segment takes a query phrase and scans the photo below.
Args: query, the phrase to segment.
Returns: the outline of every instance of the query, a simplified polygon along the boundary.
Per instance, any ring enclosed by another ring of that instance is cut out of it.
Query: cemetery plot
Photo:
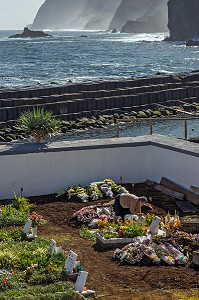
[[[106,225],[112,223],[112,212],[110,203],[111,199],[93,200],[91,209],[85,202],[77,203],[65,201],[64,195],[57,198],[55,194],[31,198],[31,202],[36,204],[34,209],[49,222],[38,228],[38,237],[32,241],[23,241],[24,245],[31,245],[31,250],[25,247],[20,256],[25,258],[31,256],[27,264],[22,267],[22,272],[26,271],[35,290],[37,289],[38,279],[43,280],[40,289],[47,283],[50,289],[52,280],[60,278],[64,290],[67,283],[66,277],[58,277],[63,275],[63,270],[67,272],[73,271],[76,277],[70,287],[71,291],[80,290],[84,296],[96,292],[100,299],[107,300],[112,299],[116,300],[123,299],[128,300],[132,299],[133,294],[137,300],[147,295],[147,299],[159,298],[157,290],[161,290],[161,299],[170,299],[167,293],[178,292],[187,293],[191,291],[199,297],[199,270],[195,268],[178,264],[178,260],[186,262],[187,257],[184,248],[191,245],[191,253],[196,252],[194,262],[198,262],[198,244],[195,238],[188,233],[183,232],[181,227],[177,230],[172,233],[172,229],[178,229],[178,225],[185,221],[180,217],[185,217],[183,214],[173,220],[169,218],[175,217],[176,204],[171,198],[160,193],[145,185],[137,184],[133,187],[129,185],[125,187],[130,191],[138,195],[144,195],[152,197],[153,215],[147,223],[135,225],[132,220],[128,222],[132,236],[129,236],[128,228],[122,228],[127,225],[122,223],[120,227],[111,231]],[[87,230],[99,230],[104,233],[99,235],[110,244],[112,240],[120,240],[131,239],[130,245],[121,245],[115,253],[114,250],[98,251],[96,244],[96,239],[86,239]],[[14,254],[19,252],[13,239],[20,241],[16,232],[10,243],[10,237],[0,232],[0,247],[2,242],[14,245]],[[142,260],[131,265],[140,247],[143,251]],[[161,230],[166,231],[167,237],[160,235],[158,239],[151,240],[151,236]],[[38,276],[38,265],[45,263],[45,272]],[[129,263],[124,255],[125,251],[131,254],[132,261]],[[173,240],[184,247],[180,249],[175,245],[171,245]],[[84,238],[80,238],[80,231],[84,224]],[[5,250],[5,245],[2,244],[4,254],[8,254],[10,250]],[[12,270],[7,264],[5,270],[11,273]],[[165,217],[164,224],[160,227],[163,215]],[[60,293],[58,282],[56,280],[57,292]],[[188,294],[183,294],[185,299],[189,300]],[[172,215],[167,215],[168,207]],[[189,262],[191,267],[192,258],[190,255]],[[175,256],[175,265],[173,265],[173,256]],[[199,233],[196,226],[194,233]],[[147,236],[147,241],[140,237]],[[20,228],[23,229],[26,220]],[[47,278],[44,282],[44,273]],[[91,224],[94,217],[95,223]],[[172,253],[172,259],[168,256]],[[28,284],[26,292],[30,288]],[[91,227],[98,225],[95,229]],[[72,299],[76,300],[74,294]]]

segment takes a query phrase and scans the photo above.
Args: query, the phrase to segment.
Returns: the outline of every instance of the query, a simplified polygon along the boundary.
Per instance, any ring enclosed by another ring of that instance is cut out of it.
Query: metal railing
[[[154,134],[153,133],[153,126],[154,122],[161,121],[184,121],[184,139],[187,140],[188,138],[188,123],[186,123],[190,120],[199,120],[199,117],[187,117],[189,118],[179,117],[173,118],[169,117],[171,118],[148,118],[130,119],[132,118],[124,119],[117,119],[116,122],[116,137],[119,138],[120,136],[120,124],[128,122],[131,123],[139,123],[148,122],[150,127],[150,135]]]

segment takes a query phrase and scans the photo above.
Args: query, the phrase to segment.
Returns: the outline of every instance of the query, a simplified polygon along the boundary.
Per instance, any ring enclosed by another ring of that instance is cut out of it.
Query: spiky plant
[[[50,111],[46,111],[42,108],[36,107],[31,111],[27,111],[20,116],[17,121],[17,124],[20,129],[25,132],[30,134],[35,140],[35,142],[39,143],[43,139],[47,138],[50,134],[56,133],[60,130],[61,126],[61,121],[57,119],[54,117],[52,112]]]

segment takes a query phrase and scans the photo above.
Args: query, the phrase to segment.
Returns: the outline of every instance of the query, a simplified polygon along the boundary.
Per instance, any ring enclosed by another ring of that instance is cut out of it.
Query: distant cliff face
[[[127,21],[127,23],[122,27],[121,32],[143,33],[147,33],[164,32],[168,31],[167,22],[168,24],[168,5],[167,7],[168,0],[151,0],[153,1],[150,7],[149,8],[141,18],[139,18],[135,21]]]
[[[73,20],[78,16],[83,9],[87,2],[87,0],[46,0],[42,6],[40,8],[37,14],[31,27],[33,29],[67,29],[71,27],[70,23]]]
[[[168,5],[168,17],[169,19],[168,23],[168,27],[170,31],[170,40],[174,40],[183,41],[191,39],[195,37],[199,36],[199,0],[169,0]]]
[[[108,27],[109,23],[113,16],[117,8],[121,2],[123,0],[88,0],[83,10],[80,14],[75,21],[75,23],[79,23],[82,28],[87,29],[95,29],[106,30]]]
[[[122,0],[121,4],[119,5],[113,18],[110,23],[109,28],[111,30],[115,28],[119,30],[121,29],[128,20],[135,21],[136,19],[141,17],[149,8],[153,1],[154,0]]]

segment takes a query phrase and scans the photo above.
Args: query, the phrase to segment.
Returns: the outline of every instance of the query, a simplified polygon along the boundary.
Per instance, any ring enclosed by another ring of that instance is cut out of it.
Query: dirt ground
[[[107,202],[107,200],[95,201],[91,203],[74,203],[64,201],[64,196],[57,198],[53,194],[48,196],[36,197],[31,198],[32,202],[36,203],[36,211],[41,214],[48,220],[47,224],[39,228],[39,235],[57,240],[57,244],[62,246],[65,251],[73,250],[78,254],[82,264],[89,273],[87,287],[96,291],[97,298],[106,300],[133,299],[137,295],[137,299],[153,299],[148,295],[152,292],[158,290],[156,297],[158,299],[182,299],[173,297],[167,290],[183,290],[190,291],[195,288],[198,296],[190,299],[199,299],[199,271],[190,268],[179,266],[123,266],[112,260],[113,250],[102,252],[96,250],[94,241],[84,240],[80,239],[79,234],[79,228],[70,225],[70,221],[72,214],[84,206],[95,204],[101,202]],[[152,196],[154,213],[158,215],[164,214],[168,211],[173,212],[177,209],[174,202],[168,197],[142,184],[137,184],[134,188],[130,185],[126,186],[129,191],[139,195]]]

